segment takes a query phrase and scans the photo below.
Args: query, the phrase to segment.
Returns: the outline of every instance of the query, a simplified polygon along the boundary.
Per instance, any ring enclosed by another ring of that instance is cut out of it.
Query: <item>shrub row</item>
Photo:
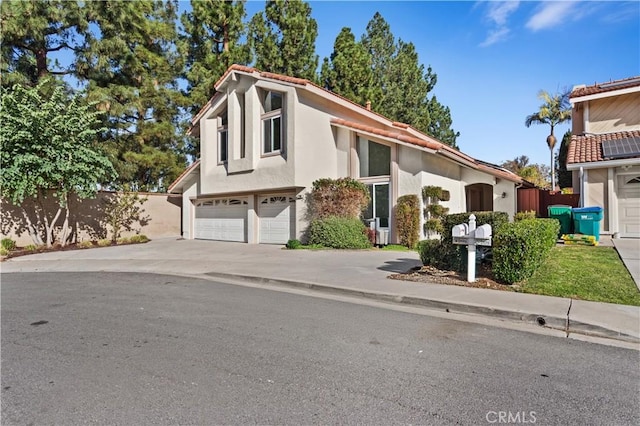
[[[333,216],[322,219],[314,219],[309,228],[309,244],[314,244],[337,249],[359,249],[370,248],[372,245],[367,236],[366,227],[360,219],[356,218],[347,218]]]
[[[542,263],[555,243],[560,227],[559,221],[552,219],[525,219],[517,222],[506,224],[500,227],[499,232],[494,233],[493,246],[493,273],[498,280],[511,284],[529,278]]]
[[[396,227],[400,244],[410,249],[414,248],[419,239],[420,225],[420,201],[416,195],[405,195],[398,198],[395,221],[396,221]]]

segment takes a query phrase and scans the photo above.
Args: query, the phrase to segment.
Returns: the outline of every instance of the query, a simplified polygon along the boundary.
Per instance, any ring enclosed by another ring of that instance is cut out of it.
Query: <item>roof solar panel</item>
[[[626,158],[640,156],[640,138],[631,136],[624,138],[615,140],[605,141],[602,142],[603,156],[604,158],[611,159]]]

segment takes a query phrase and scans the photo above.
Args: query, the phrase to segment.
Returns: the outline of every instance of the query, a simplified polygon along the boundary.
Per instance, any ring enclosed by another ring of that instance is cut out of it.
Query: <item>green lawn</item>
[[[549,257],[529,280],[521,284],[522,292],[578,299],[640,306],[640,294],[635,283],[626,269],[614,248],[608,247],[571,245],[573,246],[557,246],[553,248]]]

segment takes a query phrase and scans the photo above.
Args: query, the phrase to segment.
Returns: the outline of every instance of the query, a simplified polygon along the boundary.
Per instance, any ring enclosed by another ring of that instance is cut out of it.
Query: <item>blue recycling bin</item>
[[[597,241],[599,241],[600,231],[600,222],[603,218],[603,208],[598,206],[591,207],[573,208],[572,213],[575,233],[595,236]]]

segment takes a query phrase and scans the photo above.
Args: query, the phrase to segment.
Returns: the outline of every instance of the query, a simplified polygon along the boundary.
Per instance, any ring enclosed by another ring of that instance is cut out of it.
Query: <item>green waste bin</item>
[[[560,221],[560,227],[559,236],[572,233],[572,207],[565,205],[552,205],[548,207],[548,217],[556,219]]]
[[[572,211],[575,234],[576,233],[595,236],[597,241],[599,241],[600,229],[600,222],[603,217],[603,208],[598,206],[593,207],[573,208]]]

